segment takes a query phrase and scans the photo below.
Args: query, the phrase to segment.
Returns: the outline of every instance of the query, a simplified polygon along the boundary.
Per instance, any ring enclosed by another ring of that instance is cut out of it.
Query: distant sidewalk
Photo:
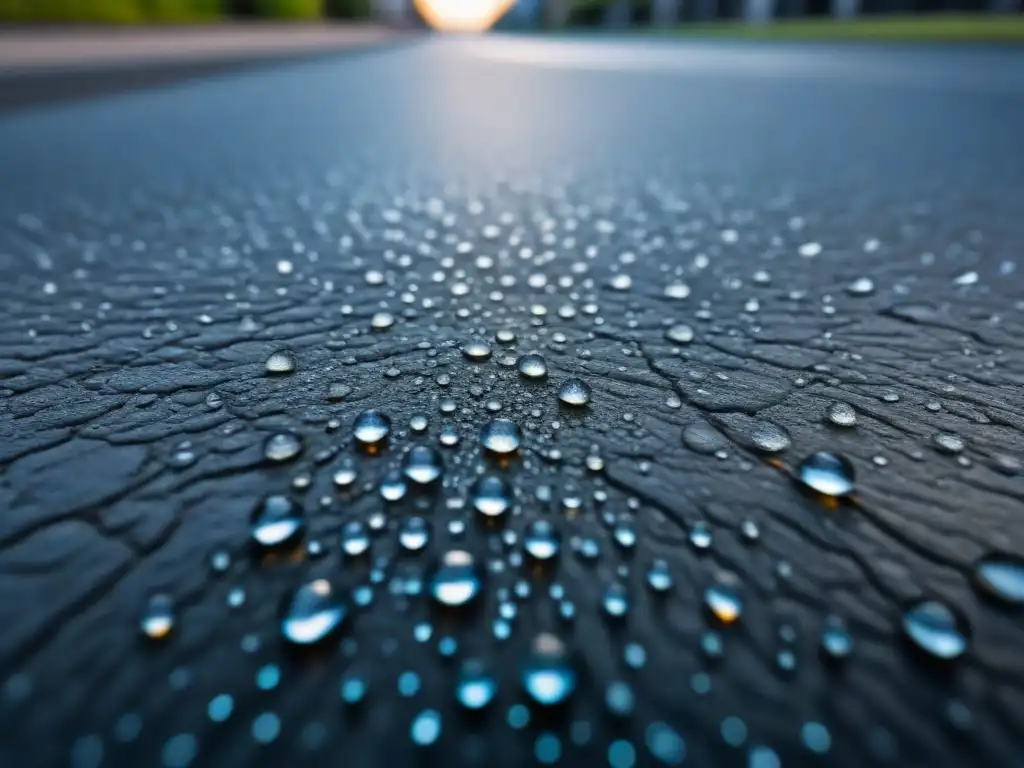
[[[36,27],[0,26],[0,76],[56,69],[109,68],[141,64],[151,65],[206,62],[210,63],[322,53],[385,42],[410,33],[373,25],[285,24],[241,24],[228,22],[209,26],[127,27]]]

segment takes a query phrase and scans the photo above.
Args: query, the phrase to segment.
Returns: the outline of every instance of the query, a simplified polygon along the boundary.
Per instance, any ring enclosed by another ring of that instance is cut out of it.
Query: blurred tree
[[[262,17],[277,19],[313,19],[322,18],[324,11],[324,0],[256,0],[255,7],[257,14]]]
[[[337,18],[353,19],[358,18],[368,18],[371,14],[371,0],[326,0],[325,7],[326,16]]]

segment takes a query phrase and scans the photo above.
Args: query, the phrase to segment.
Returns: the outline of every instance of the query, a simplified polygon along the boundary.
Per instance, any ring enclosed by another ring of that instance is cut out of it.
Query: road
[[[1024,241],[1024,56],[1018,49],[850,47],[499,38],[431,39],[0,116],[0,388],[0,764],[22,766],[530,765],[1024,766],[1022,737],[1024,353],[1021,246]],[[838,500],[801,487],[800,476],[827,491],[844,478],[799,471],[803,459],[820,450],[846,457],[855,472],[853,492]],[[523,433],[519,450],[503,458],[480,444],[481,431],[495,417],[513,421]],[[560,402],[559,392],[575,377],[591,388],[587,406]],[[386,444],[357,415],[370,408],[392,419]],[[315,652],[291,647],[308,633],[329,635]],[[482,702],[493,685],[494,701],[472,714],[458,700]]]

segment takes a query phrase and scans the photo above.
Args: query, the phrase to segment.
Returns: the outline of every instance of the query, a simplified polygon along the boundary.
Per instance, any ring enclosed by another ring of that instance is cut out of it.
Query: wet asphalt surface
[[[417,765],[1024,766],[1023,622],[1024,270],[1024,54],[1011,50],[500,40],[408,42],[393,48],[10,113],[0,118],[0,685],[0,766]],[[826,491],[854,482],[840,501],[799,485],[801,460],[820,450],[848,459],[846,473],[802,474]],[[491,419],[510,419],[522,432],[518,451],[500,457],[479,442]],[[361,445],[353,428],[367,408],[391,418],[388,440]],[[562,403],[558,393],[571,378],[590,386],[586,406]],[[523,376],[516,359],[533,351],[545,358],[546,378]]]

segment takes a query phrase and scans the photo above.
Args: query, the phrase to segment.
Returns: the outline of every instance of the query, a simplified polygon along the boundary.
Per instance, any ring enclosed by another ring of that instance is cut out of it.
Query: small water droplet
[[[590,402],[591,394],[591,388],[587,383],[578,378],[574,378],[565,381],[560,386],[558,392],[558,398],[563,404],[574,407],[581,407],[585,406]]]
[[[664,294],[666,297],[676,299],[685,299],[691,295],[691,287],[686,283],[678,280],[670,283],[665,287]]]
[[[280,375],[293,373],[297,367],[297,360],[295,355],[291,351],[285,350],[280,350],[271,354],[267,359],[265,363],[265,369],[268,375]]]
[[[481,581],[474,558],[468,552],[461,550],[448,550],[441,558],[431,580],[430,590],[434,600],[444,606],[456,607],[468,604],[480,593]]]
[[[571,664],[566,645],[561,639],[550,633],[542,633],[534,637],[531,643],[529,652],[521,666],[520,675],[521,685],[531,700],[542,706],[555,706],[566,702],[576,688],[577,676]]]
[[[682,441],[685,446],[696,453],[704,455],[711,455],[726,448],[729,444],[724,436],[708,424],[701,422],[695,422],[684,427],[682,434]]]
[[[511,508],[513,501],[513,492],[511,486],[501,477],[497,475],[484,475],[477,480],[473,487],[472,494],[472,505],[481,514],[489,518],[497,518],[502,516]]]
[[[413,721],[411,728],[411,738],[416,745],[424,747],[434,744],[440,736],[442,728],[442,719],[440,713],[432,709],[427,709],[418,714]]]
[[[290,433],[278,433],[268,437],[264,444],[264,455],[267,460],[277,463],[288,461],[298,456],[302,449],[302,441],[298,436]]]
[[[516,342],[517,337],[515,331],[505,328],[507,329],[500,329],[495,333],[495,338],[499,343],[508,345]]]
[[[381,331],[390,328],[394,323],[394,316],[387,312],[376,312],[371,318],[371,328],[376,331]]]
[[[525,378],[536,380],[546,378],[548,371],[545,359],[540,355],[535,353],[531,353],[520,356],[516,364],[519,374]]]
[[[826,417],[831,424],[841,427],[851,427],[855,426],[857,419],[857,415],[855,409],[848,403],[836,401],[830,404],[826,410]]]
[[[612,582],[606,589],[602,601],[602,606],[604,611],[607,616],[613,619],[621,619],[628,613],[629,607],[628,593],[625,585],[620,582]]]
[[[352,387],[345,383],[336,381],[328,384],[326,399],[332,402],[336,402],[342,400],[352,393]]]
[[[371,539],[366,524],[360,520],[353,520],[343,526],[340,537],[342,552],[351,557],[357,557],[366,553],[371,545]]]
[[[766,453],[777,453],[789,448],[791,441],[788,432],[780,426],[770,421],[757,421],[752,427],[750,435],[751,442],[756,449]]]
[[[471,659],[462,664],[456,686],[456,698],[463,707],[470,710],[480,710],[487,706],[493,699],[497,692],[497,683],[494,677],[488,673],[483,663],[479,660]]]
[[[933,658],[941,660],[954,660],[966,651],[968,641],[966,623],[946,605],[935,600],[923,600],[909,607],[903,615],[902,624],[903,630],[908,639],[919,649]]]
[[[1024,606],[1024,559],[1009,555],[992,554],[981,559],[974,567],[975,583],[984,593],[1009,605]]]
[[[675,324],[668,327],[665,331],[665,338],[669,341],[678,344],[688,344],[692,342],[695,336],[693,328],[686,324]]]
[[[476,362],[483,362],[489,359],[492,354],[492,350],[490,346],[487,342],[480,340],[473,340],[462,345],[462,354],[469,360]]]
[[[735,622],[742,616],[743,604],[739,589],[739,581],[735,574],[723,572],[717,575],[714,582],[707,587],[704,596],[705,605],[713,616],[724,624],[731,624]]]
[[[356,481],[358,474],[357,466],[354,460],[350,457],[346,456],[340,460],[332,475],[332,481],[338,489],[347,489]]]
[[[854,641],[843,620],[836,616],[829,616],[825,620],[822,630],[821,639],[821,650],[825,657],[832,660],[841,660],[850,656],[854,648]]]
[[[376,410],[365,410],[356,417],[353,426],[353,433],[357,442],[367,449],[374,449],[380,446],[389,436],[391,429],[391,422],[390,418]]]
[[[281,631],[284,639],[295,645],[306,646],[319,643],[330,637],[342,626],[349,612],[338,591],[327,579],[319,578],[299,586],[282,602]]]
[[[958,454],[964,451],[965,447],[965,442],[959,435],[952,433],[938,433],[933,436],[933,443],[935,447],[939,452],[947,454]]]
[[[438,441],[443,447],[450,448],[458,446],[461,438],[457,429],[453,424],[444,424],[438,435]]]
[[[867,277],[860,277],[849,283],[846,289],[847,293],[853,296],[866,296],[871,294],[875,291],[875,286],[873,280]]]
[[[826,496],[839,497],[850,494],[854,489],[854,469],[849,460],[838,454],[826,452],[816,452],[804,459],[798,467],[798,478],[807,487]]]
[[[442,477],[444,470],[443,460],[438,450],[428,446],[418,445],[413,447],[404,455],[403,466],[403,475],[411,482],[418,486],[424,487],[431,485],[436,482]]]
[[[480,443],[486,450],[498,455],[507,455],[513,453],[519,449],[522,439],[521,429],[514,422],[504,419],[493,419],[484,426],[480,433]]]
[[[559,532],[549,520],[541,518],[530,521],[523,534],[523,548],[534,559],[540,561],[548,561],[558,557],[560,550],[561,537]]]
[[[673,586],[673,579],[668,565],[666,561],[662,559],[656,559],[651,564],[646,577],[647,584],[656,593],[665,593],[671,590]]]
[[[173,601],[168,594],[159,593],[151,596],[148,601],[140,620],[140,627],[145,636],[154,640],[161,640],[170,635],[174,628],[175,621]]]
[[[613,275],[609,283],[610,287],[618,291],[628,291],[632,285],[632,279],[628,274],[622,273],[618,273]]]
[[[251,517],[250,532],[252,541],[260,547],[269,549],[290,545],[300,538],[304,530],[305,522],[301,509],[295,501],[285,495],[275,494],[263,498],[254,509]]]
[[[691,528],[689,538],[692,545],[699,550],[706,550],[710,548],[712,544],[712,532],[704,521],[697,521]]]
[[[414,516],[405,520],[400,527],[399,532],[399,543],[406,551],[413,552],[417,552],[423,549],[429,541],[430,533],[429,523],[423,518],[418,516]]]

